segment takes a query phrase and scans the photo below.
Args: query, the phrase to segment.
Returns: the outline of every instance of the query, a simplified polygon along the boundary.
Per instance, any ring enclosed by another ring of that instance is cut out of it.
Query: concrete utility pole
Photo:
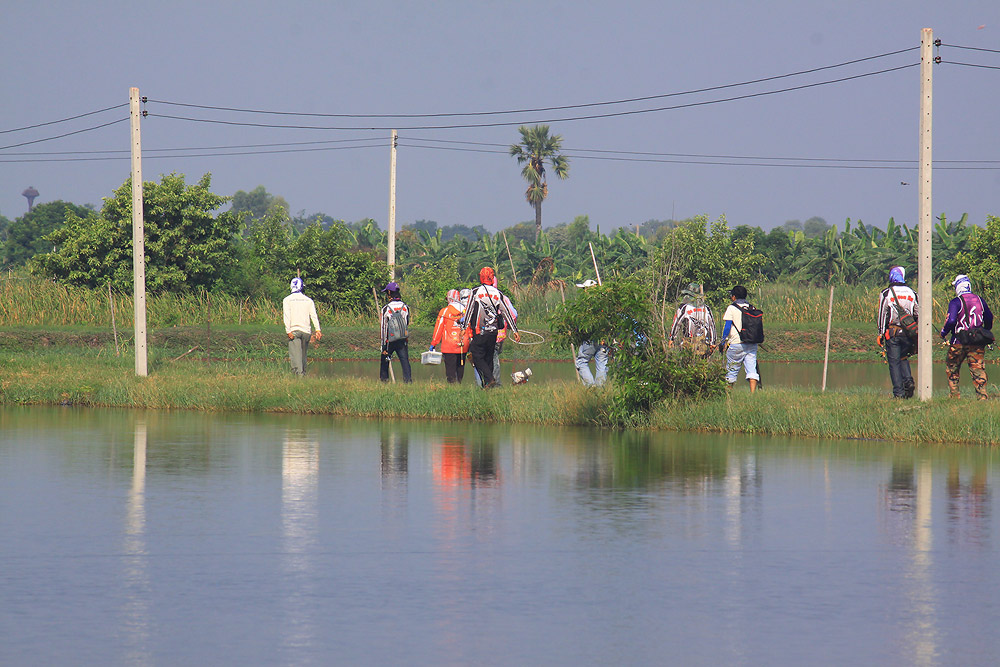
[[[396,172],[396,160],[398,137],[396,130],[392,130],[391,137],[390,184],[388,226],[388,237],[387,262],[390,272],[390,280],[395,280],[395,234],[396,230],[395,226]]]
[[[918,321],[918,349],[917,380],[918,398],[924,402],[932,398],[932,327],[933,323],[932,264],[932,70],[934,62],[933,55],[933,29],[924,28],[921,35],[920,99],[918,189],[918,300],[920,307],[920,315]]]
[[[143,188],[141,162],[140,106],[141,100],[138,88],[134,87],[129,91],[130,109],[130,128],[132,196],[133,240],[134,319],[135,357],[135,371],[137,376],[144,377],[148,375],[147,357],[145,283],[144,229],[143,206]]]

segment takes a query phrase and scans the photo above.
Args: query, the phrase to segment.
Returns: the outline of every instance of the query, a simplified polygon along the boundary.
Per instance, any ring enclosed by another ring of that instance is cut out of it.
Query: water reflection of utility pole
[[[315,642],[315,619],[306,610],[302,600],[311,594],[315,577],[312,555],[315,550],[318,528],[318,500],[319,442],[310,433],[288,429],[283,440],[282,453],[282,489],[283,569],[291,583],[286,587],[284,632],[282,632],[284,649],[288,651],[307,649]],[[289,662],[299,662],[301,656],[289,655]]]
[[[907,594],[910,600],[912,624],[904,644],[912,647],[913,653],[910,662],[916,665],[926,665],[935,664],[937,660],[936,595],[931,578],[933,563],[932,504],[932,462],[923,459],[919,464],[915,503],[913,537],[908,575],[905,580],[909,584]]]
[[[145,664],[152,661],[148,646],[149,634],[149,583],[147,569],[147,553],[145,541],[145,493],[147,446],[147,425],[143,418],[138,418],[135,425],[134,435],[132,479],[127,499],[124,547],[125,559],[124,576],[126,589],[123,625],[126,630],[124,634],[129,645],[127,662],[131,664]]]

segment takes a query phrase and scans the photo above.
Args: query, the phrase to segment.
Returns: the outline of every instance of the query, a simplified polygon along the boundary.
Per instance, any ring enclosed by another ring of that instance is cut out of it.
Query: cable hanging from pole
[[[548,123],[569,122],[628,116],[690,108],[754,98],[846,82],[867,77],[880,75],[919,66],[919,62],[830,80],[724,98],[647,109],[629,110],[559,118],[442,125],[424,125],[404,126],[395,128],[387,126],[369,126],[365,127],[290,125],[186,117],[155,113],[150,113],[150,117],[157,117],[183,121],[244,127],[254,127],[274,129],[291,129],[333,131],[388,131],[393,129],[416,130],[468,129],[475,128],[519,126],[528,123]]]
[[[471,112],[415,113],[327,113],[253,109],[178,102],[152,99],[150,102],[167,105],[209,110],[256,114],[328,118],[438,118],[466,116],[470,117],[533,113],[556,111],[624,104],[709,92],[731,88],[756,84],[838,68],[917,50],[918,46],[898,50],[824,66],[734,83],[676,92],[588,103],[529,108]]]

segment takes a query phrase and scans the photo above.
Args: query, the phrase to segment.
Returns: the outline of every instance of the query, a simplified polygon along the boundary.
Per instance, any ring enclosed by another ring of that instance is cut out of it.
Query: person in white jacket
[[[308,345],[313,340],[319,341],[322,336],[321,330],[314,301],[303,293],[304,287],[304,281],[297,277],[292,279],[290,285],[291,292],[283,301],[283,317],[288,343],[290,363],[293,372],[300,377],[305,375]],[[316,332],[312,333],[311,325],[315,326]]]

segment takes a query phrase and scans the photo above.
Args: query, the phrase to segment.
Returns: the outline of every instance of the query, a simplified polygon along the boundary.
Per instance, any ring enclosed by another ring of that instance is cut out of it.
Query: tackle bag
[[[994,343],[995,339],[994,335],[991,331],[980,326],[969,328],[957,333],[956,337],[961,344],[972,346],[986,346]]]
[[[894,289],[890,286],[890,290],[894,299],[893,305],[898,319],[898,325],[906,336],[913,341],[918,340],[918,323],[916,318],[911,314],[905,311],[899,304],[898,298],[895,293]]]
[[[763,318],[763,312],[752,305],[748,304],[746,308],[737,306],[742,314],[742,327],[739,331],[740,339],[741,343],[760,343],[764,341]]]

